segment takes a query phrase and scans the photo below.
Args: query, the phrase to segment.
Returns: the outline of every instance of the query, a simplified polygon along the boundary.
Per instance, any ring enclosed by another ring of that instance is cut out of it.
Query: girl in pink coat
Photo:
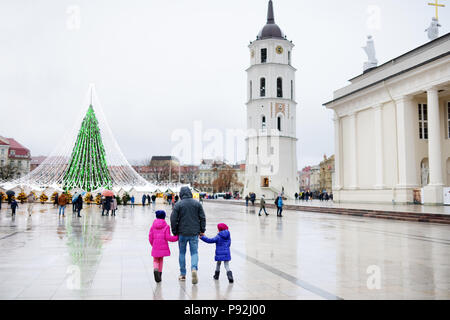
[[[156,283],[161,281],[163,264],[163,258],[166,256],[170,256],[170,251],[168,241],[173,242],[178,241],[178,236],[172,236],[170,232],[170,226],[165,222],[166,213],[162,210],[158,210],[156,213],[156,218],[153,223],[149,233],[149,241],[152,246],[152,250],[151,254],[154,259],[154,275]]]

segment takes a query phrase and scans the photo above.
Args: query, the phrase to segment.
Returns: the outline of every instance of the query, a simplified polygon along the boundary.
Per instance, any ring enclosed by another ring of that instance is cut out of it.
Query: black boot
[[[234,281],[232,273],[232,271],[228,271],[227,274],[228,279],[230,283],[233,283]]]
[[[217,280],[219,279],[220,271],[215,271],[215,273],[213,277],[216,281]]]
[[[155,282],[159,283],[160,281],[161,283],[161,273],[157,270],[159,269],[154,269],[154,276]]]

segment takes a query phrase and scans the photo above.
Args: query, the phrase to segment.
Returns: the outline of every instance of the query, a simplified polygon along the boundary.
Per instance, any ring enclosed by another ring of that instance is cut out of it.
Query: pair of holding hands
[[[204,233],[200,233],[199,235],[199,239],[200,238],[205,235]]]

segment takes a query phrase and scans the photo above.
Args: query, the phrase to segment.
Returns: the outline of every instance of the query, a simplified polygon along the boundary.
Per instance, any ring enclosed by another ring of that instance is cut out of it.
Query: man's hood
[[[218,235],[225,240],[231,239],[230,238],[230,234],[229,230],[224,230],[220,231]]]
[[[183,199],[191,198],[193,197],[191,191],[188,186],[187,188],[186,186],[180,189],[180,198]]]

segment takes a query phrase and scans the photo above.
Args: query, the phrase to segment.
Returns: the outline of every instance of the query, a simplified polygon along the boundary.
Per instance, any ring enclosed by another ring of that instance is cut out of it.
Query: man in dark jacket
[[[195,284],[198,282],[197,269],[198,271],[198,245],[199,235],[203,236],[206,229],[206,218],[202,206],[198,201],[194,200],[191,192],[188,187],[181,187],[180,194],[181,201],[175,204],[170,218],[172,233],[179,236],[179,257],[180,273],[179,280],[185,281],[186,277],[186,264],[185,259],[187,244],[188,242],[191,256],[191,261],[192,283]]]
[[[75,202],[75,205],[78,218],[79,217],[81,217],[80,213],[83,208],[83,200],[81,195],[79,195]]]

